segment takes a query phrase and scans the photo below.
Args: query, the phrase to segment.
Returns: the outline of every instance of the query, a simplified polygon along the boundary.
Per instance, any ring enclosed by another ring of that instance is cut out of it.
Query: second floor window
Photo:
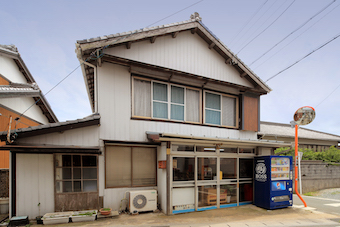
[[[173,120],[178,121],[193,122],[200,123],[200,91],[182,86],[172,85],[172,84],[143,80],[134,78],[134,108],[133,112],[135,116],[149,118]]]
[[[133,108],[132,112],[134,117],[142,118],[166,120],[196,123],[202,123],[202,115],[203,113],[204,124],[215,125],[236,128],[238,127],[238,97],[214,92],[206,91],[200,89],[177,85],[173,84],[133,77]],[[204,109],[202,105],[202,92],[204,93]]]

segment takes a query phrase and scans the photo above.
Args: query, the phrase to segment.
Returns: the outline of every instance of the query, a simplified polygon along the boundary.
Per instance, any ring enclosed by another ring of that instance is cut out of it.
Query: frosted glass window
[[[153,98],[154,100],[167,102],[168,100],[167,90],[167,86],[166,84],[154,83],[153,84]]]
[[[108,146],[106,146],[106,161],[105,159],[106,166],[106,187],[128,187],[151,186],[156,186],[156,148],[138,147]]]
[[[200,90],[196,90],[178,86],[168,83],[163,83],[135,78],[133,78],[133,116],[149,117],[159,119],[194,122],[200,123],[201,119],[201,95]]]
[[[166,84],[154,83],[153,84],[153,117],[158,118],[163,118],[167,119],[168,117],[168,89]]]
[[[171,119],[176,120],[184,121],[184,93],[185,89],[181,87],[171,86]]]
[[[236,127],[237,125],[237,99],[236,97],[232,97],[225,95],[214,94],[207,92],[205,94],[205,123],[219,125]]]
[[[214,109],[217,110],[221,110],[220,95],[213,94],[209,93],[206,93],[206,108]]]
[[[154,102],[153,105],[153,117],[158,118],[163,118],[167,119],[168,117],[168,105],[169,104],[165,103]]]
[[[134,79],[134,115],[137,116],[151,117],[151,82],[137,79]]]
[[[96,179],[97,177],[97,169],[95,168],[83,168],[83,179]]]
[[[56,189],[56,193],[81,192],[85,190],[90,191],[97,191],[97,186],[93,186],[93,182],[97,182],[97,156],[93,155],[66,155],[56,154],[55,157],[55,169]],[[85,185],[85,180],[87,182]]]
[[[122,186],[131,185],[131,148],[127,147],[116,147],[111,146],[113,147],[107,147],[106,150],[106,186],[109,187],[117,187]]]
[[[86,180],[88,181],[83,181],[83,188],[84,186],[83,191],[86,192],[96,192],[97,190],[97,181],[95,180]]]
[[[221,125],[221,97],[220,95],[212,94],[207,92],[205,97],[205,123],[212,124]]]
[[[222,99],[222,125],[229,126],[236,126],[236,98],[229,97],[227,96],[223,96]]]
[[[198,90],[186,89],[186,121],[193,122],[200,122],[200,93]]]
[[[217,111],[210,110],[206,110],[206,123],[211,124],[213,124],[220,125],[221,121],[220,117],[221,115],[221,113]]]
[[[155,185],[156,183],[156,173],[155,169],[156,165],[156,156],[155,149],[145,148],[132,148],[133,150],[132,162],[133,164],[133,177],[132,186],[144,186]]]
[[[176,120],[184,121],[184,106],[180,105],[176,105],[172,104],[171,107],[171,119]]]

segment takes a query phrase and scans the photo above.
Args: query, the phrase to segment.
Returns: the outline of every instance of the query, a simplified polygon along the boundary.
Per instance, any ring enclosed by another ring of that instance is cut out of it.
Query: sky
[[[122,1],[110,0],[60,0],[56,1],[48,0],[0,0],[0,44],[16,46],[23,60],[51,106],[59,121],[73,120],[85,117],[92,114],[82,73],[80,68],[70,73],[80,65],[75,53],[75,41],[95,37],[188,20],[193,12],[198,12],[202,18],[202,22],[206,26],[259,77],[273,90],[269,94],[261,96],[261,120],[289,124],[296,110],[303,106],[315,107],[316,115],[315,121],[303,127],[340,136],[340,38],[336,38],[340,33],[339,25],[340,19],[340,0],[173,0],[169,1],[159,0],[126,0]]]

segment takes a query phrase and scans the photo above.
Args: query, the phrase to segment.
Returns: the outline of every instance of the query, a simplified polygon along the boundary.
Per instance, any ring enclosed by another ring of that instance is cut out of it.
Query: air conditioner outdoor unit
[[[130,191],[130,197],[129,202],[130,200],[129,207],[130,213],[134,213],[148,211],[155,211],[157,208],[157,191],[155,190],[143,190],[141,191]]]

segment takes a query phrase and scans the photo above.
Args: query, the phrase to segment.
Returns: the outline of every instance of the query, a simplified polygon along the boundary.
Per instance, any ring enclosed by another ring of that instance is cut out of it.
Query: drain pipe
[[[85,61],[82,61],[83,64],[93,68],[94,70],[94,110],[93,108],[94,113],[98,113],[98,97],[97,80],[97,67],[94,65]],[[86,74],[85,75],[86,77]]]

